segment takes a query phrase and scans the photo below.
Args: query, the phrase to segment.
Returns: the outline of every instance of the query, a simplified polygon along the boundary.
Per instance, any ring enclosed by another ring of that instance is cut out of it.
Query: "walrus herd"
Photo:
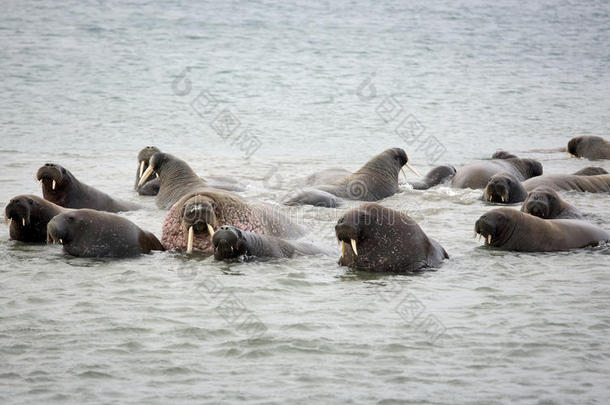
[[[11,239],[27,243],[60,243],[67,254],[83,257],[129,257],[156,251],[172,251],[213,255],[216,260],[292,257],[300,255],[331,254],[330,250],[300,239],[308,236],[306,230],[275,205],[256,201],[237,195],[246,188],[239,181],[226,177],[200,177],[184,160],[149,145],[138,153],[134,191],[141,196],[154,196],[158,207],[167,211],[160,239],[116,213],[141,208],[135,204],[118,200],[99,190],[78,180],[75,175],[59,164],[47,163],[38,169],[36,176],[42,187],[43,198],[33,195],[20,195],[12,198],[4,209]],[[543,165],[535,159],[522,159],[509,152],[497,151],[487,160],[458,167],[444,165],[433,168],[422,180],[403,183],[406,188],[424,190],[440,185],[457,188],[481,189],[483,203],[505,205],[523,203],[519,210],[506,207],[496,208],[482,215],[474,224],[474,235],[484,239],[484,246],[505,250],[534,252],[568,250],[593,246],[610,241],[610,233],[586,221],[586,215],[562,198],[557,192],[610,193],[610,175],[601,167],[586,167],[572,174],[543,174]],[[439,243],[426,235],[423,229],[408,215],[377,203],[401,190],[399,175],[405,167],[418,175],[403,148],[392,148],[379,153],[353,173],[342,168],[333,168],[310,174],[304,181],[304,187],[289,194],[280,201],[286,206],[305,205],[333,208],[340,207],[347,199],[366,202],[344,213],[335,225],[335,236],[342,250],[338,264],[358,270],[385,272],[410,272],[437,267],[450,256]],[[565,149],[569,156],[594,160],[610,159],[610,143],[600,137],[582,136],[571,139]]]

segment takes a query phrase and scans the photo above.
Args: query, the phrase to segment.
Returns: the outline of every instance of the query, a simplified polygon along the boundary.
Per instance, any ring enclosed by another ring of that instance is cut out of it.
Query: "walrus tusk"
[[[39,179],[38,181],[38,185],[41,186],[42,186],[42,179]]]
[[[358,256],[358,253],[356,245],[356,241],[353,239],[351,239],[351,246],[356,256]]]
[[[492,239],[491,235],[488,235],[487,238],[487,243],[490,244],[491,242],[491,237]]]
[[[405,178],[405,179],[409,180],[408,179],[406,172],[404,171],[404,167],[401,167],[401,171],[402,173]]]
[[[345,247],[345,242],[343,241],[341,241],[341,256],[343,259],[344,255]]]
[[[139,182],[138,183],[138,187],[145,183],[148,178],[152,174],[154,170],[153,170],[152,166],[149,165],[149,166],[140,178]]]
[[[56,180],[53,180],[52,183],[52,189],[55,190],[56,186]]]
[[[209,224],[207,224],[208,231],[210,236],[210,238],[212,238],[214,234],[214,230],[212,226]]]
[[[482,236],[480,233],[479,236],[478,241],[480,242]]]
[[[61,237],[59,240],[60,245],[61,244],[63,244],[63,241]]]
[[[190,226],[188,232],[187,251],[188,254],[192,253],[193,247],[194,234],[194,230],[192,226]]]
[[[9,218],[9,228],[12,224],[12,220],[13,222],[12,218]]]
[[[416,175],[419,177],[421,177],[421,176],[408,162],[404,164],[406,165],[405,166]]]
[[[573,158],[576,156],[568,152],[568,156],[569,158]]]
[[[502,195],[501,199],[504,204],[505,201],[505,197],[506,196]]]
[[[26,223],[25,218],[22,218],[22,226],[24,226],[25,228]]]
[[[139,177],[137,178],[141,178],[143,173],[144,173],[144,170],[145,162],[143,159],[140,164],[139,173]]]

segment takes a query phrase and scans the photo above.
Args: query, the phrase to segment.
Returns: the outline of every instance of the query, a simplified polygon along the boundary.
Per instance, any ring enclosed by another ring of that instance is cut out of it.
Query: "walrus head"
[[[501,204],[508,204],[521,202],[526,198],[527,193],[521,182],[516,177],[509,173],[501,173],[495,175],[490,178],[484,192],[483,198],[486,202]]]
[[[73,175],[66,169],[60,165],[51,163],[47,163],[38,169],[36,176],[36,178],[42,186],[43,190],[43,193],[53,195],[60,191],[65,189],[73,181]]]
[[[204,195],[196,194],[183,203],[181,218],[181,222],[184,229],[187,234],[187,253],[192,253],[193,249],[193,242],[196,234],[199,238],[213,237],[217,226],[217,220],[216,211],[218,207],[216,202],[211,198]]]
[[[603,137],[595,136],[580,136],[572,138],[569,142],[566,149],[569,157],[587,157],[591,154],[593,150],[602,148],[606,142]]]
[[[526,178],[530,178],[542,175],[543,173],[543,167],[541,163],[537,160],[533,159],[518,159],[523,162]]]
[[[502,150],[498,150],[490,157],[493,159],[502,159],[517,158],[517,156],[509,152]]]
[[[515,230],[518,223],[520,212],[510,208],[498,208],[484,214],[476,221],[474,231],[474,236],[480,235],[479,241],[481,237],[485,238],[485,244],[490,246],[497,247],[502,246],[510,240]]]
[[[403,272],[414,271],[437,263],[447,256],[446,252],[437,243],[430,240],[413,219],[399,212],[375,203],[366,203],[357,208],[347,212],[344,216],[339,219],[335,227],[336,236],[341,245],[341,257],[338,264],[361,270],[378,271],[394,271]]]
[[[35,196],[22,195],[13,198],[5,208],[5,217],[9,222],[9,227],[14,223],[24,228],[31,224],[30,218],[31,218],[32,211],[37,209],[38,202],[33,197]]]
[[[50,220],[47,226],[47,243],[59,243],[63,245],[71,243],[75,236],[82,234],[87,229],[81,217],[80,218],[78,211],[74,211],[57,215]]]
[[[213,234],[212,241],[214,248],[214,255],[215,259],[220,260],[240,257],[241,256],[247,254],[247,245],[244,240],[241,230],[232,226],[225,226],[227,225],[221,227]]]
[[[141,178],[146,170],[149,166],[149,162],[151,157],[156,153],[161,152],[157,147],[153,146],[147,146],[141,150],[138,154],[137,158],[138,162],[138,171],[136,175],[136,185],[138,184]],[[145,182],[150,180],[149,178]]]
[[[154,172],[159,178],[166,164],[171,160],[172,156],[168,154],[161,152],[155,152],[149,159],[148,165],[147,167],[140,177],[137,187],[142,186],[149,178]]]
[[[561,199],[556,191],[555,191],[549,187],[538,187],[529,193],[520,211],[545,219],[555,218],[557,214],[561,209]]]

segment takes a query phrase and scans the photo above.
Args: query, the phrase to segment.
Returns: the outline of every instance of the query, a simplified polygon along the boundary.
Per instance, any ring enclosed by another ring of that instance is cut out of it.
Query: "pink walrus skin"
[[[209,254],[213,254],[212,233],[222,225],[231,225],[246,231],[267,235],[281,237],[297,237],[305,234],[302,228],[293,222],[277,208],[263,203],[250,204],[230,192],[210,189],[189,193],[183,197],[172,206],[165,219],[162,229],[162,243],[167,250],[195,251]],[[191,240],[191,249],[189,249],[189,236]]]

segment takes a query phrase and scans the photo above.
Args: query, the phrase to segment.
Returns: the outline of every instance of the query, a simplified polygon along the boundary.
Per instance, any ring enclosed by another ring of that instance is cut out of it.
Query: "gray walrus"
[[[181,198],[169,211],[164,221],[162,231],[162,242],[167,249],[191,252],[213,253],[213,247],[211,239],[218,228],[224,225],[232,225],[245,231],[280,237],[293,238],[301,236],[305,233],[303,228],[296,224],[277,207],[262,203],[255,203],[247,202],[230,192],[209,189],[188,194]]]
[[[543,219],[583,219],[583,215],[578,209],[561,198],[556,191],[548,187],[539,187],[529,192],[521,208],[521,211]]]
[[[598,245],[602,242],[610,241],[610,233],[585,221],[572,219],[544,219],[509,208],[497,208],[482,215],[475,223],[475,238],[478,233],[485,239],[485,245],[505,250],[529,252],[559,251]]]
[[[548,174],[535,177],[522,182],[510,174],[506,173],[501,173],[491,177],[486,187],[483,198],[486,201],[494,203],[507,204],[516,203],[524,201],[528,192],[540,187],[548,187],[558,191],[574,191],[598,193],[601,192],[610,192],[610,174],[600,174],[602,175],[588,174],[598,172],[597,168],[584,168],[575,173],[587,173],[583,175],[575,174]]]
[[[482,189],[486,187],[488,181],[493,175],[505,172],[511,174],[520,181],[543,174],[542,164],[536,160],[532,159],[523,159],[508,157],[507,158],[495,159],[474,163],[458,168],[456,173],[453,177],[451,183],[452,187],[461,188]]]
[[[159,192],[161,186],[161,182],[158,172],[156,177],[151,176],[152,173],[147,173],[151,157],[156,153],[161,153],[159,148],[153,146],[149,146],[142,149],[138,154],[138,170],[136,173],[136,181],[135,190],[141,195],[156,196]],[[206,176],[206,178],[200,178],[207,188],[208,187],[238,192],[245,189],[243,184],[232,178],[225,176]],[[187,163],[173,156],[172,157],[183,164],[188,166]],[[146,179],[141,180],[146,172]]]
[[[143,230],[130,221],[118,215],[89,209],[79,209],[57,215],[48,222],[47,229],[47,241],[62,244],[65,252],[73,256],[86,257],[126,257],[135,256],[155,250],[165,250],[158,239],[151,233]]]
[[[283,200],[284,205],[311,205],[325,207],[337,207],[343,199],[366,201],[377,201],[395,194],[399,190],[398,175],[404,165],[417,174],[417,173],[409,164],[406,152],[399,148],[391,148],[375,156],[356,172],[342,179],[330,184],[318,185],[313,188],[300,190],[287,196]]]
[[[610,159],[610,142],[599,136],[580,136],[571,139],[568,143],[567,151],[570,156],[583,157],[592,160],[597,160]]]
[[[60,165],[51,163],[47,163],[38,169],[36,176],[42,186],[43,195],[45,199],[63,207],[70,208],[88,208],[102,211],[115,212],[134,210],[141,208],[138,205],[128,202],[115,199],[91,186],[85,184],[81,182],[69,171]]]
[[[604,174],[608,174],[608,173],[604,168],[600,167],[589,166],[591,167],[586,167],[577,171],[578,172],[572,173],[575,175],[590,176]]]
[[[326,252],[309,243],[287,241],[281,238],[244,231],[235,227],[226,225],[221,227],[213,234],[212,241],[214,252],[214,258],[218,260],[242,258],[247,260],[253,258],[290,258],[299,255],[309,255],[322,254]]]
[[[69,211],[70,209],[64,208],[51,202],[34,195],[20,195],[12,198],[5,208],[5,217],[9,222],[9,234],[11,239],[31,243],[42,243],[46,242],[47,236],[47,224],[56,215]]]
[[[417,190],[425,190],[440,184],[448,182],[455,174],[456,170],[453,166],[449,165],[442,165],[434,168],[428,172],[422,181],[410,182],[407,183]]]
[[[359,207],[349,211],[339,219],[335,227],[336,238],[340,241],[342,254],[338,264],[359,270],[379,272],[410,272],[438,266],[445,259],[449,257],[440,244],[428,237],[413,219],[402,213],[375,203],[365,203]]]
[[[156,203],[159,208],[168,209],[183,196],[189,193],[206,189],[221,189],[231,191],[239,191],[244,189],[237,185],[224,184],[207,182],[196,174],[186,162],[172,155],[166,153],[156,152],[149,160],[149,165],[140,178],[138,185],[144,185],[149,177],[154,173],[159,177],[159,188],[156,198]]]

